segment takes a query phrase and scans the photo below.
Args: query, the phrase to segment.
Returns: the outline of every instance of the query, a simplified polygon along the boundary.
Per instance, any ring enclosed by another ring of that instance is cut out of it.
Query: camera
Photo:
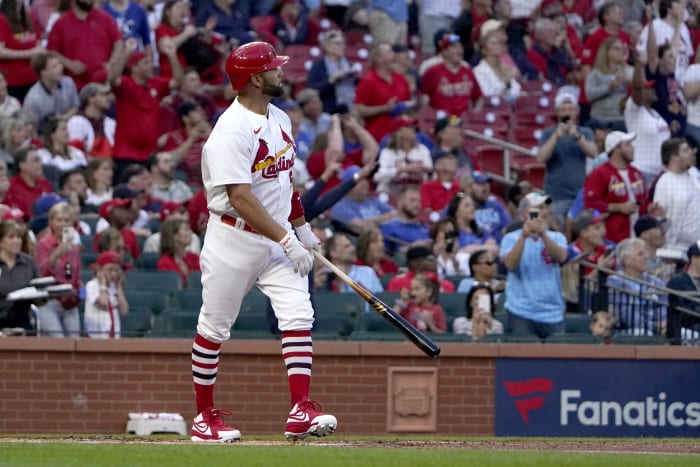
[[[535,219],[539,217],[539,210],[535,209],[531,209],[529,212],[529,219]]]
[[[572,118],[568,115],[561,117],[560,122],[563,123],[568,123],[571,119]]]

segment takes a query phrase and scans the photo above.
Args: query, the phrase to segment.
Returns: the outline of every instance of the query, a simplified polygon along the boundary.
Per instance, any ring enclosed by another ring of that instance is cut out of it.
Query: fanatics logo
[[[532,397],[520,398],[523,396],[527,396],[538,393],[550,393],[554,386],[553,381],[547,378],[536,378],[523,381],[504,381],[503,384],[509,395],[514,398],[518,398],[514,402],[518,411],[526,425],[529,425],[529,412],[533,410],[541,409],[546,397],[540,395],[533,395]]]

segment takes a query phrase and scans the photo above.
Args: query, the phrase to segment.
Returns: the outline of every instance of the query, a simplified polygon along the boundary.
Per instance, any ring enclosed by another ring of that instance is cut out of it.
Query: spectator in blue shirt
[[[370,190],[369,181],[364,178],[360,178],[354,188],[331,209],[331,217],[334,222],[340,222],[346,225],[351,225],[359,227],[360,229],[375,228],[396,216],[396,210],[388,204],[383,202],[376,197],[370,194]]]
[[[491,236],[500,242],[505,229],[512,221],[512,220],[506,209],[498,199],[490,194],[490,178],[484,174],[479,172],[473,172],[473,183],[470,188],[470,193],[475,203],[476,212],[475,217],[477,224],[485,234]]]
[[[102,7],[115,21],[122,35],[124,40],[133,39],[137,41],[138,45],[137,49],[145,52],[148,56],[152,56],[151,36],[146,13],[142,6],[129,0],[108,0]]]
[[[500,258],[508,272],[505,291],[506,295],[505,307],[507,314],[507,331],[519,334],[533,334],[543,339],[555,333],[564,333],[564,304],[561,287],[560,264],[567,260],[567,243],[563,234],[549,230],[548,224],[551,214],[548,206],[551,202],[551,197],[534,192],[527,195],[521,200],[519,211],[523,224],[522,228],[509,232],[503,237],[500,247]]]
[[[236,39],[241,45],[253,40],[258,36],[255,32],[250,30],[247,19],[235,6],[235,0],[211,0],[198,10],[195,20],[195,25],[201,28],[205,27],[208,21],[214,22],[213,31],[222,35],[228,39]]]
[[[355,247],[346,235],[341,233],[337,233],[326,240],[325,249],[328,259],[341,269],[351,278],[373,293],[382,292],[384,290],[378,277],[372,267],[353,264],[357,259]],[[327,272],[327,276],[326,289],[338,292],[352,292],[352,289],[344,282],[338,279],[334,278],[332,272]]]
[[[421,211],[421,199],[420,192],[417,186],[411,185],[405,185],[399,192],[397,199],[397,212],[395,218],[381,225],[380,229],[385,239],[387,251],[392,253],[398,250],[404,251],[411,246],[424,245],[428,246],[431,242],[428,227],[417,219]]]

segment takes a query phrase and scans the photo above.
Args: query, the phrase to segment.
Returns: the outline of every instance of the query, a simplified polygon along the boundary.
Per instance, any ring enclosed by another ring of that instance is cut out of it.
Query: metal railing
[[[665,336],[672,345],[685,344],[700,345],[700,294],[670,289],[664,286],[626,276],[622,272],[604,268],[586,261],[581,261],[579,265],[579,288],[578,292],[579,302],[579,312],[589,314],[599,311],[609,311],[616,319],[616,333],[621,334],[645,336],[658,335]],[[592,279],[585,274],[593,269],[598,270],[597,276]]]
[[[468,129],[463,129],[463,134],[468,137],[479,140],[484,142],[502,147],[504,149],[503,154],[503,162],[504,172],[500,181],[511,182],[511,168],[510,164],[511,152],[526,154],[533,157],[533,161],[537,160],[532,150],[509,142],[505,141]],[[496,178],[500,178],[500,174],[495,174]]]

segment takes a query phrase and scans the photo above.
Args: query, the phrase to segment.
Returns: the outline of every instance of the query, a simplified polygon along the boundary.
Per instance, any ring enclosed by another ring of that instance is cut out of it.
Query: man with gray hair
[[[619,334],[642,335],[665,334],[667,314],[667,296],[660,291],[657,287],[664,287],[664,282],[646,272],[648,257],[644,241],[638,238],[629,238],[620,242],[617,247],[616,254],[622,273],[609,276],[607,280],[608,292],[608,304],[609,310],[617,319],[616,327]]]
[[[549,207],[552,201],[549,196],[531,192],[520,201],[519,212],[524,226],[505,235],[500,243],[500,258],[508,272],[505,307],[507,315],[506,330],[518,334],[534,334],[543,340],[555,333],[564,333],[564,304],[561,285],[560,266],[567,258],[567,242],[563,234],[549,230],[548,224],[551,214]]]
[[[578,125],[579,112],[578,99],[573,93],[563,90],[558,93],[555,99],[555,106],[558,123],[543,130],[538,145],[537,158],[538,162],[546,164],[545,173],[544,189],[552,198],[551,211],[559,226],[563,226],[568,212],[578,192],[583,186],[586,173],[586,160],[597,156],[598,151],[595,142],[595,138],[592,129]]]
[[[541,78],[552,82],[558,86],[562,86],[566,84],[569,73],[573,72],[576,66],[573,60],[568,55],[563,46],[565,40],[567,40],[566,29],[553,20],[546,18],[541,18],[536,21],[534,31],[535,40],[531,48],[527,51],[526,56],[540,74]]]
[[[312,142],[318,134],[329,131],[331,127],[331,115],[323,111],[323,103],[320,97],[318,90],[311,88],[305,88],[298,93],[296,97],[296,101],[299,105],[302,111],[304,118],[299,127],[300,132],[309,134]]]

